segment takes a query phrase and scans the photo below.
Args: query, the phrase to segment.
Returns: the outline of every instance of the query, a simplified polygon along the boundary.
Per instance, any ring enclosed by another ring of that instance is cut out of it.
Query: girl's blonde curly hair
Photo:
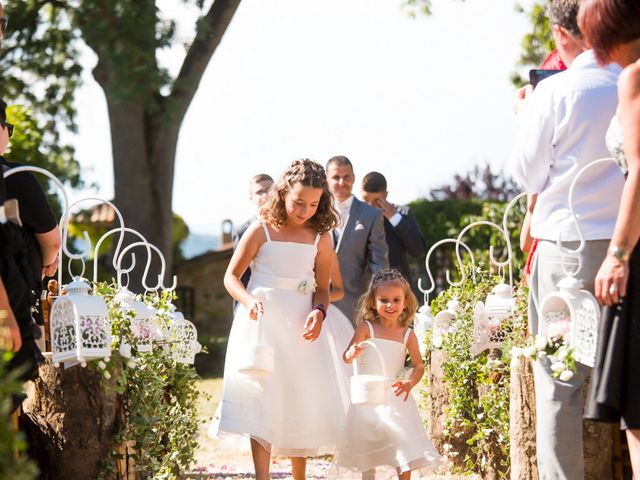
[[[324,168],[318,163],[312,160],[304,158],[293,161],[270,190],[268,198],[260,209],[261,218],[271,225],[278,227],[284,226],[287,220],[287,216],[284,199],[286,194],[297,184],[307,187],[322,189],[322,193],[316,213],[307,221],[312,228],[322,234],[331,230],[339,223],[339,216],[333,205],[333,197],[329,190]]]
[[[403,289],[405,296],[406,305],[398,320],[403,327],[409,326],[412,322],[418,307],[418,302],[408,282],[398,270],[394,269],[384,269],[375,273],[371,280],[367,291],[359,300],[357,309],[356,324],[358,325],[365,320],[370,321],[376,321],[379,315],[376,309],[376,304],[375,295],[378,288],[383,285],[393,284]]]

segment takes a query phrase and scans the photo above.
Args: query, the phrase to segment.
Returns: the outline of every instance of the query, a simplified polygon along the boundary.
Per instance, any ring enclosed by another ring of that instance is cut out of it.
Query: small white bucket
[[[353,362],[354,374],[351,378],[351,402],[355,405],[381,405],[385,403],[389,387],[386,372],[384,360],[377,346],[372,342],[367,340],[363,342],[371,346],[376,353],[381,363],[382,375],[367,374],[359,375],[358,373],[357,358]]]
[[[262,339],[262,314],[260,314],[257,321],[258,335],[258,340],[256,344],[248,345],[243,350],[240,355],[237,368],[238,372],[244,375],[256,378],[267,376],[273,373],[274,365],[274,351],[273,347],[261,343]]]

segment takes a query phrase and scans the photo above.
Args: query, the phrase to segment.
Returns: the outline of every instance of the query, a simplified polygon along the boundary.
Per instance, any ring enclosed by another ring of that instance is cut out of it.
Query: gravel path
[[[200,390],[207,393],[211,396],[208,400],[203,399],[199,407],[199,413],[204,422],[199,429],[199,448],[196,454],[196,461],[191,473],[185,476],[189,479],[206,480],[219,480],[250,479],[254,478],[252,462],[248,443],[233,446],[215,439],[210,438],[207,434],[210,419],[220,399],[222,380],[218,378],[200,381]],[[307,476],[309,480],[318,480],[325,479],[330,465],[329,459],[323,458],[313,458],[308,461]],[[286,458],[274,457],[272,460],[271,479],[291,479],[290,472],[290,461]],[[421,477],[425,480],[478,480],[477,475],[459,476],[453,476],[444,474],[425,477]],[[415,474],[412,478],[416,480],[418,478]]]

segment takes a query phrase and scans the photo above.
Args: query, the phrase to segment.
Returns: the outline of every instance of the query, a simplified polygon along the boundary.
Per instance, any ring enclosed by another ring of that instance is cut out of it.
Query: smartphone
[[[535,88],[540,81],[554,74],[561,72],[562,70],[535,69],[534,69],[529,70],[529,80],[531,85]]]

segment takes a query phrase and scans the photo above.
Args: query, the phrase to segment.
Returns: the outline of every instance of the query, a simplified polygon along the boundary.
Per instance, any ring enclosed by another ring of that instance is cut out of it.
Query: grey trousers
[[[534,376],[536,399],[536,428],[537,460],[540,480],[581,480],[585,477],[583,446],[582,417],[584,402],[584,384],[591,368],[578,364],[578,372],[568,383],[552,378],[549,361],[545,360],[534,362]],[[538,333],[539,308],[543,299],[547,294],[557,291],[557,282],[565,277],[561,264],[561,253],[554,242],[540,241],[536,253],[536,259],[530,280],[529,315],[530,332],[534,335]],[[581,256],[581,269],[576,277],[583,281],[583,288],[593,293],[595,276],[606,255],[609,240],[587,241]],[[566,242],[562,245],[573,250],[578,246],[578,242]],[[577,265],[573,259],[564,265]]]

